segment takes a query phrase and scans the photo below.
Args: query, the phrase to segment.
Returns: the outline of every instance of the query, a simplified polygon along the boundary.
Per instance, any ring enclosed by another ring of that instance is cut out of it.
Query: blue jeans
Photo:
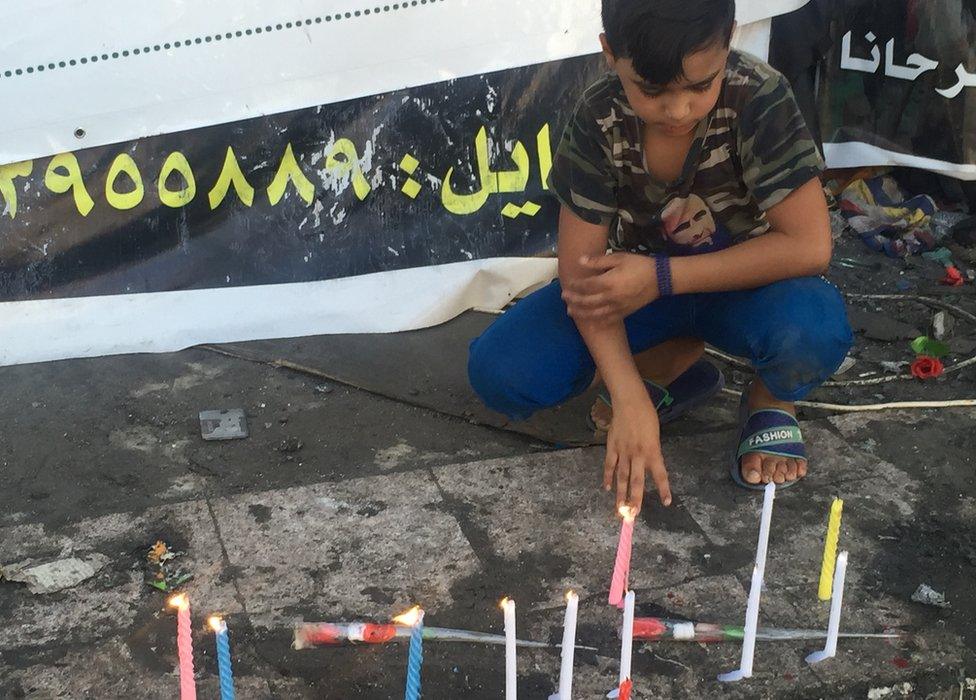
[[[754,290],[672,296],[657,300],[624,319],[631,352],[637,354],[672,338],[689,337],[700,339],[727,353],[748,359],[771,393],[780,400],[797,401],[827,379],[839,366],[853,342],[844,302],[837,288],[821,277],[787,279]],[[517,303],[471,343],[468,367],[470,384],[488,407],[515,420],[524,420],[540,409],[556,406],[587,390],[595,374],[596,366],[562,299],[558,279]]]

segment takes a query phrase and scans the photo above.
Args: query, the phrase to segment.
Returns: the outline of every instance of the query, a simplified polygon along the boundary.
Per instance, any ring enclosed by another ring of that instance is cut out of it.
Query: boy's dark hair
[[[735,12],[735,0],[602,0],[602,19],[608,45],[616,58],[630,58],[637,74],[652,84],[664,85],[683,77],[683,61],[686,56],[706,48],[720,40],[725,47],[730,44]]]

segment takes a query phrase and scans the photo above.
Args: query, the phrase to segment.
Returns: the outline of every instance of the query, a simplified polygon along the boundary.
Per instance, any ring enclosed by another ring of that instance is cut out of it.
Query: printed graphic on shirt
[[[728,247],[731,243],[731,239],[726,228],[717,220],[704,200],[696,194],[691,194],[686,197],[676,197],[670,200],[661,212],[662,234],[666,242],[666,252],[671,255],[684,255],[711,252]]]

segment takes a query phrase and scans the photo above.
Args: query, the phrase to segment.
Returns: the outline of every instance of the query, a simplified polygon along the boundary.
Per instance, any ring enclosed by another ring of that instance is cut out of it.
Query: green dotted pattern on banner
[[[322,23],[339,22],[343,20],[398,11],[421,5],[435,4],[447,0],[411,0],[404,2],[292,21],[266,25],[175,41],[71,59],[0,71],[0,77],[9,78],[108,61],[175,49],[185,48],[203,44],[300,28]]]

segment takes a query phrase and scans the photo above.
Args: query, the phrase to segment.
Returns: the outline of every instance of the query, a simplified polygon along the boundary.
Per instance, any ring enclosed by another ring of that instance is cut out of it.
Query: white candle
[[[843,551],[837,557],[833,580],[833,586],[826,644],[824,650],[810,654],[805,660],[810,664],[814,664],[836,655],[843,596],[848,560],[848,551]]]
[[[558,700],[571,700],[572,694],[573,672],[575,645],[579,598],[575,592],[569,591],[566,597],[567,602],[565,616],[561,652],[561,665],[559,681]]]
[[[516,645],[516,615],[515,602],[508,598],[504,598],[501,604],[504,614],[505,642],[505,676],[506,700],[517,700],[517,668]]]
[[[769,533],[770,535],[771,520],[776,488],[775,483],[771,482],[765,486],[761,520],[759,538],[756,557],[756,565],[759,569],[760,579],[764,579],[764,572],[767,556]]]
[[[725,682],[731,682],[751,677],[752,673],[761,594],[768,549],[768,542],[775,491],[775,484],[771,482],[765,488],[759,536],[747,607],[740,667],[738,670],[719,675],[718,680]]]
[[[632,654],[633,640],[633,633],[635,610],[635,594],[632,590],[628,591],[624,599],[624,609],[622,631],[621,635],[622,639],[620,663],[619,683],[622,683],[631,677]]]

